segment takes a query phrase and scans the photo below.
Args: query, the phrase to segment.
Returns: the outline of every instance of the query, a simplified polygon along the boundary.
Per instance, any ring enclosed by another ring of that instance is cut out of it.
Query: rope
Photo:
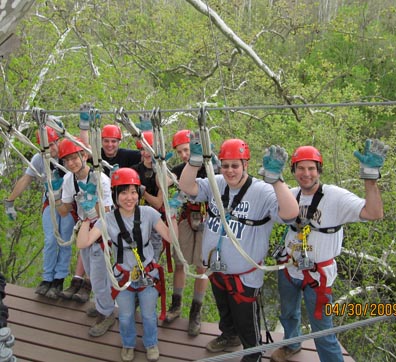
[[[263,352],[296,343],[300,343],[304,341],[325,336],[332,334],[336,334],[357,328],[364,327],[375,323],[384,322],[388,320],[394,322],[396,321],[396,316],[380,316],[361,321],[354,322],[347,325],[339,326],[328,329],[321,331],[311,333],[273,343],[259,346],[238,351],[213,357],[198,360],[198,362],[216,362],[228,360],[237,357],[239,357],[254,353]]]
[[[209,130],[206,126],[205,112],[205,108],[201,108],[198,119],[200,135],[203,151],[205,168],[209,182],[217,207],[219,211],[220,217],[224,230],[231,241],[240,254],[251,264],[258,269],[266,271],[277,271],[283,269],[292,264],[291,258],[287,263],[272,266],[262,265],[255,262],[245,251],[241,246],[235,235],[229,226],[226,218],[226,214],[223,206],[219,189],[215,177],[214,169],[211,160],[211,143],[209,134]]]
[[[163,194],[165,213],[171,236],[172,245],[183,266],[184,273],[189,276],[198,279],[207,279],[207,274],[195,274],[190,272],[189,266],[182,253],[170,215],[170,211],[168,193],[168,180],[166,176],[168,168],[167,167],[165,158],[166,154],[165,144],[161,124],[161,115],[159,109],[157,109],[152,118],[154,139],[155,158],[157,163],[157,173],[159,185]]]
[[[75,233],[73,233],[71,239],[67,241],[63,240],[59,232],[59,226],[57,220],[56,209],[53,189],[51,179],[52,181],[52,172],[50,166],[50,155],[48,137],[47,131],[45,127],[47,118],[47,113],[41,109],[37,108],[32,109],[33,118],[37,121],[39,128],[40,140],[41,152],[43,160],[45,172],[47,180],[47,196],[49,201],[51,221],[53,225],[53,232],[59,246],[63,247],[70,246],[75,240]]]

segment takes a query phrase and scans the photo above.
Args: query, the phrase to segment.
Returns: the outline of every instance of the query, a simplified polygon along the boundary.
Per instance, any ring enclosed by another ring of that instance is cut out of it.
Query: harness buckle
[[[300,257],[297,261],[297,264],[298,270],[310,270],[314,268],[315,266],[315,264],[313,260],[309,258],[306,252],[302,252],[302,253]]]
[[[137,283],[138,283],[138,287],[146,287],[153,286],[154,284],[154,282],[152,278],[148,277],[141,276],[138,280]]]
[[[222,272],[227,270],[227,266],[226,264],[221,262],[221,260],[216,260],[210,264],[210,270],[216,272]]]

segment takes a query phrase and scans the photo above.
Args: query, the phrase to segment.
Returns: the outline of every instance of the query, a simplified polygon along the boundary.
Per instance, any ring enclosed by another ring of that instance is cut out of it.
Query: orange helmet
[[[293,154],[291,160],[291,166],[293,166],[297,163],[301,161],[307,161],[307,160],[319,162],[321,166],[323,165],[323,161],[322,156],[318,149],[312,146],[301,146],[296,149]]]
[[[122,138],[122,133],[120,127],[116,125],[105,125],[102,130],[101,134],[101,138],[115,138],[121,140]]]
[[[48,126],[45,126],[47,133],[48,142],[51,143],[56,142],[59,138],[59,136],[54,129]],[[37,143],[40,145],[40,133],[38,129],[36,132]]]
[[[150,146],[153,146],[153,132],[151,131],[144,131],[142,133],[146,141],[148,142]],[[143,147],[143,145],[141,141],[140,140],[136,140],[136,148],[138,149],[142,149]]]
[[[228,159],[228,160],[232,159],[236,159],[249,160],[250,158],[250,151],[249,147],[247,143],[240,139],[230,139],[225,141],[224,141],[220,148],[219,157],[217,157],[221,160]]]
[[[59,143],[58,148],[58,155],[59,159],[61,159],[71,154],[78,152],[83,151],[83,148],[68,139],[64,139]],[[75,138],[76,140],[82,143],[82,140],[76,137]]]
[[[136,185],[140,187],[141,183],[139,175],[136,170],[135,170],[131,168],[127,168],[123,167],[125,168],[120,168],[118,169],[112,174],[111,179],[111,187],[113,188],[117,186],[124,185]]]
[[[172,145],[173,148],[175,149],[178,145],[188,143],[190,143],[191,133],[191,131],[189,130],[180,130],[173,136]]]

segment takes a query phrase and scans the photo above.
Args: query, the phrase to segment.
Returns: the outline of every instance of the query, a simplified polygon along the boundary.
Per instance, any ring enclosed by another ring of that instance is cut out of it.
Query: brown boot
[[[169,323],[173,321],[180,316],[181,312],[181,302],[182,298],[181,295],[173,294],[172,297],[172,301],[171,305],[166,313],[165,322]]]
[[[189,317],[188,335],[193,336],[197,336],[200,334],[201,324],[201,313],[202,303],[193,300],[190,310]]]
[[[73,294],[72,299],[78,302],[83,303],[87,302],[89,300],[91,291],[92,290],[91,283],[89,279],[85,279],[81,287],[78,291],[77,293]]]
[[[115,317],[114,313],[107,317],[98,312],[98,316],[96,321],[94,325],[89,329],[89,335],[96,337],[104,335],[108,330],[115,322]]]
[[[73,277],[71,281],[70,286],[66,289],[60,292],[60,297],[61,297],[68,300],[72,299],[72,296],[79,291],[83,283],[84,279],[80,278]]]

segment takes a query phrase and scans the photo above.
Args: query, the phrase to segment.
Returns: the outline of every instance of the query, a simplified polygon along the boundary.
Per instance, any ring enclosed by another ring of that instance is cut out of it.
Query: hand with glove
[[[170,216],[172,218],[176,218],[178,214],[178,209],[182,206],[185,201],[185,194],[181,192],[176,192],[170,200],[169,198]]]
[[[9,219],[9,220],[14,221],[16,220],[17,216],[16,209],[15,211],[14,204],[14,200],[5,200],[5,212]]]
[[[258,173],[263,176],[266,183],[273,184],[277,182],[278,180],[283,181],[282,174],[284,168],[288,158],[287,151],[286,153],[285,149],[277,145],[272,145],[269,149],[267,148],[264,155],[263,160],[263,166]]]
[[[76,197],[76,201],[81,208],[84,212],[84,219],[88,219],[91,220],[97,218],[98,215],[96,209],[97,198],[96,194],[97,192],[97,188],[96,179],[93,177],[95,179],[90,182],[85,183],[80,181],[78,184],[80,191]]]
[[[202,146],[199,134],[198,132],[191,132],[190,145],[190,153],[189,164],[194,167],[201,167],[203,163],[203,153]]]
[[[59,173],[60,172],[56,169],[52,171],[51,178],[51,184],[54,196],[55,201],[60,200],[62,196],[62,192],[63,178],[60,177]],[[46,191],[48,191],[48,185],[46,182],[45,185]]]
[[[147,113],[142,114],[144,115],[139,115],[139,121],[141,121],[137,124],[136,125],[141,131],[145,131],[152,130],[152,124],[150,119],[150,115]]]
[[[119,168],[119,164],[115,164],[111,166],[113,167],[111,168],[109,177],[112,178],[112,176],[116,170],[117,171]]]
[[[382,142],[377,139],[372,140],[367,138],[365,145],[363,154],[358,151],[354,151],[354,155],[360,162],[360,179],[376,180],[381,177],[380,172],[380,168],[383,166],[389,147]]]
[[[79,128],[82,130],[89,130],[90,128],[90,122],[94,121],[94,118],[92,110],[93,110],[93,106],[89,103],[85,103],[80,106],[80,115]],[[100,119],[100,115],[98,112],[96,115],[96,119]]]

